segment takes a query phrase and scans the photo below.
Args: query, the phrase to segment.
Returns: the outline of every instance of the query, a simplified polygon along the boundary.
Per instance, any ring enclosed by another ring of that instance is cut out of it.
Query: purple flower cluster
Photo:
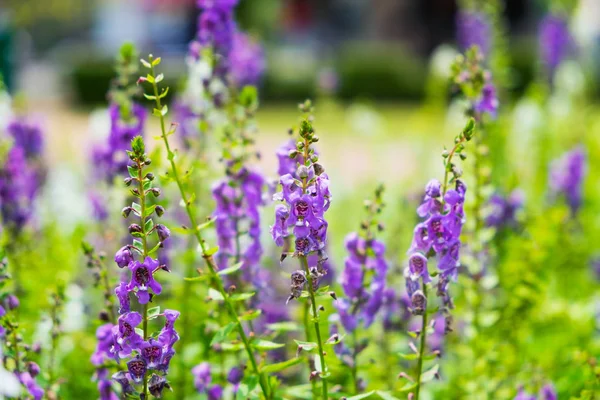
[[[257,41],[253,40],[246,34],[242,32],[235,32],[233,39],[233,46],[229,58],[231,78],[235,84],[239,87],[247,85],[258,85],[266,67],[265,57],[263,48]]]
[[[127,172],[128,159],[125,152],[128,149],[133,138],[143,134],[145,121],[147,116],[145,109],[139,104],[133,103],[130,111],[118,104],[114,103],[109,106],[110,124],[110,130],[107,142],[104,146],[98,146],[94,148],[92,156],[95,168],[108,183],[112,182],[114,178]]]
[[[583,187],[583,183],[586,172],[586,155],[584,146],[580,145],[565,154],[557,160],[553,161],[550,166],[549,183],[550,194],[553,198],[562,195],[565,199],[573,214],[577,213],[582,203]]]
[[[528,393],[522,388],[520,388],[517,395],[514,399],[515,400],[557,400],[558,396],[552,384],[546,384],[541,388],[539,393],[537,397]]]
[[[412,244],[408,252],[409,256],[408,265],[405,271],[407,290],[412,302],[413,314],[421,315],[425,309],[427,300],[420,288],[421,284],[426,284],[431,282],[428,264],[433,253],[437,258],[437,269],[439,270],[438,295],[444,298],[445,303],[449,303],[450,299],[447,290],[449,279],[456,280],[458,273],[461,243],[460,237],[465,220],[464,205],[466,187],[462,181],[457,179],[455,183],[455,188],[442,193],[442,188],[440,182],[432,179],[427,185],[423,202],[417,211],[418,215],[425,219],[415,227]]]
[[[483,54],[487,57],[491,49],[491,43],[492,39],[490,23],[485,15],[478,12],[462,11],[457,14],[457,39],[461,50],[465,51],[473,46],[477,46],[482,54]]]
[[[365,328],[370,326],[374,320],[383,303],[385,291],[386,277],[388,266],[384,257],[385,249],[383,242],[373,238],[365,239],[356,233],[352,233],[347,236],[345,244],[348,255],[345,261],[345,267],[339,280],[346,296],[336,301],[336,306],[342,324],[347,332],[353,332],[361,321]]]
[[[473,105],[473,109],[476,116],[480,116],[484,114],[488,114],[491,118],[496,118],[499,106],[499,101],[497,96],[496,89],[491,79],[491,75],[487,72],[486,76],[489,76],[483,88],[480,96],[474,101]]]
[[[569,29],[567,20],[563,17],[558,15],[549,14],[541,21],[539,33],[539,43],[540,55],[551,79],[560,63],[567,57],[574,46],[572,38]]]
[[[259,262],[263,252],[260,240],[261,229],[260,224],[260,207],[264,205],[263,193],[266,183],[264,177],[259,173],[244,167],[240,171],[230,174],[214,186],[212,192],[216,202],[215,223],[218,240],[219,250],[216,256],[217,263],[220,268],[231,266],[230,261],[233,257],[236,263],[243,260],[242,268],[245,272],[245,277],[250,280],[254,274],[252,270]],[[247,232],[248,242],[242,249],[241,241],[243,232]]]
[[[21,147],[17,146],[13,146],[8,153],[3,165],[0,169],[0,211],[4,225],[9,227],[18,233],[31,218],[33,210],[32,204],[34,200],[37,190],[36,174],[34,169],[30,165],[27,160],[25,150]]]
[[[236,28],[234,17],[234,9],[239,0],[198,0],[198,6],[201,10],[198,22],[198,29],[196,39],[190,44],[189,53],[194,59],[199,59],[202,48],[208,46],[212,47],[214,53],[220,55],[226,63],[233,44],[233,39]]]
[[[223,395],[223,386],[216,384],[212,384],[212,378],[211,367],[208,362],[204,362],[192,368],[192,373],[194,376],[194,384],[198,392],[206,395],[209,400],[220,400]],[[244,374],[242,368],[234,367],[228,372],[227,379],[228,382],[233,385],[234,394],[237,392],[239,385],[243,378]]]
[[[9,134],[14,140],[14,145],[23,149],[26,158],[29,160],[40,158],[42,154],[44,144],[42,130],[40,124],[23,118],[16,118],[8,125],[6,129]]]
[[[485,220],[486,226],[491,227],[499,228],[506,227],[515,227],[517,224],[517,213],[523,208],[524,202],[524,194],[522,190],[516,189],[507,196],[505,197],[498,193],[493,194],[490,198],[488,204],[490,211]]]

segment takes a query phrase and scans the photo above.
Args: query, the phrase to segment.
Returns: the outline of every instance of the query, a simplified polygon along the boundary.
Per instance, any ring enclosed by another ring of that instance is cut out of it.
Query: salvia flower
[[[488,200],[489,213],[485,220],[486,226],[499,228],[504,227],[514,227],[518,224],[517,217],[518,212],[523,209],[524,201],[524,194],[522,190],[516,189],[505,197],[498,193],[493,194]]]
[[[35,177],[35,172],[28,163],[25,155],[25,151],[21,147],[13,146],[9,151],[4,162],[0,170],[0,211],[4,225],[12,229],[18,234],[32,217],[33,204],[37,191],[37,185]]]
[[[548,72],[551,80],[557,68],[563,60],[567,57],[574,46],[573,40],[570,33],[567,20],[562,15],[548,14],[543,19],[540,24],[539,35],[539,49],[541,58]]]
[[[586,173],[586,156],[585,149],[581,144],[572,150],[564,154],[558,159],[552,162],[550,166],[549,183],[550,195],[554,198],[561,196],[565,199],[567,204],[570,208],[573,215],[577,213],[582,203],[583,189],[583,184]]]
[[[492,38],[491,31],[491,26],[487,17],[483,13],[472,11],[460,11],[457,15],[457,39],[461,50],[465,51],[469,49],[473,46],[477,46],[482,53],[487,56],[490,54]]]
[[[18,117],[9,123],[6,129],[9,134],[14,140],[15,146],[22,148],[27,159],[35,159],[41,157],[44,143],[42,130],[40,124],[29,120],[23,117]]]
[[[159,398],[164,388],[170,387],[166,378],[171,360],[175,352],[173,346],[180,339],[174,327],[180,313],[174,310],[165,310],[161,315],[165,320],[164,327],[153,335],[147,330],[148,312],[148,303],[152,302],[163,290],[156,276],[169,269],[151,256],[162,246],[162,242],[169,237],[169,231],[163,224],[154,224],[151,214],[156,214],[156,207],[146,208],[146,196],[155,195],[157,188],[152,187],[153,175],[143,170],[150,162],[145,153],[145,148],[142,137],[138,136],[131,143],[132,151],[126,152],[132,163],[128,166],[129,177],[136,190],[131,191],[135,197],[140,198],[140,202],[134,202],[125,216],[132,214],[140,218],[140,224],[131,224],[129,231],[134,238],[132,244],[122,247],[115,256],[115,262],[120,269],[126,267],[130,274],[129,283],[122,282],[114,289],[120,304],[118,323],[113,326],[107,325],[100,328],[98,336],[99,342],[96,358],[104,357],[105,350],[109,343],[109,339],[105,337],[106,330],[111,329],[113,344],[110,350],[113,359],[126,359],[127,372],[121,371],[112,378],[122,386],[124,391],[130,392],[137,384],[145,389],[143,395],[147,400],[149,392]],[[130,299],[131,294],[135,295],[143,310],[141,314],[131,310]],[[152,240],[156,243],[153,249],[149,247]],[[156,238],[152,239],[154,233]]]
[[[266,66],[264,51],[259,43],[255,41],[246,34],[241,32],[235,32],[233,39],[233,43],[229,59],[230,63],[230,71],[232,80],[239,88],[247,85],[258,85],[263,74]]]
[[[273,196],[273,200],[284,202],[277,205],[275,211],[275,222],[270,229],[273,240],[281,247],[289,236],[294,235],[294,256],[307,257],[312,254],[319,254],[317,262],[310,267],[312,283],[318,285],[318,280],[327,273],[322,266],[327,257],[325,251],[328,224],[324,216],[330,205],[331,196],[328,176],[321,167],[316,169],[318,158],[311,145],[318,140],[311,123],[308,119],[304,119],[299,129],[301,140],[297,142],[296,152],[292,152],[289,156],[295,158],[302,154],[302,163],[296,159],[297,167],[295,176],[289,173],[279,177],[282,190]],[[296,298],[300,288],[298,284],[292,278],[292,293],[290,298]]]
[[[204,362],[192,368],[192,373],[194,376],[194,384],[198,392],[206,394],[209,400],[217,400],[221,399],[223,388],[219,385],[211,385],[212,381],[211,368],[209,362]]]

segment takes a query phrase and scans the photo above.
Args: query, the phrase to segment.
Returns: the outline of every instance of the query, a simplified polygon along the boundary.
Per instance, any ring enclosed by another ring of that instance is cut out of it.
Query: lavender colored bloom
[[[489,80],[484,86],[481,95],[479,99],[475,101],[474,105],[474,110],[478,115],[487,114],[492,118],[496,118],[499,106],[499,102],[494,84]]]
[[[32,204],[37,191],[37,185],[35,172],[29,165],[26,159],[24,150],[20,147],[13,147],[8,153],[4,164],[0,169],[0,211],[3,223],[18,232],[21,230],[31,217],[33,208]]]
[[[236,30],[236,25],[234,20],[233,9],[237,5],[237,1],[232,0],[216,1],[210,1],[199,1],[197,5],[201,8],[201,12],[198,22],[198,29],[196,38],[198,44],[192,47],[189,55],[193,56],[199,52],[197,47],[211,46],[214,52],[227,60],[233,44],[233,37]]]
[[[131,280],[126,288],[130,291],[134,291],[137,287],[135,293],[141,305],[149,302],[150,297],[148,289],[151,289],[155,296],[162,292],[162,285],[154,279],[154,274],[159,268],[159,262],[147,256],[142,264],[138,261],[134,261],[128,266],[132,273]]]
[[[40,372],[40,368],[38,364],[32,361],[29,361],[27,364],[27,370],[34,379]]]
[[[264,177],[257,172],[244,167],[239,172],[230,174],[213,187],[213,196],[216,200],[215,225],[218,237],[219,251],[215,257],[220,268],[225,268],[230,265],[231,259],[238,261],[243,261],[242,269],[245,279],[252,280],[256,273],[255,269],[263,253],[263,249],[260,240],[261,229],[259,208],[264,205],[263,193],[266,183]],[[247,232],[247,240],[240,241],[241,232]]]
[[[567,20],[563,17],[558,15],[549,14],[545,16],[540,25],[539,36],[539,41],[540,55],[551,79],[560,63],[566,58],[574,46],[572,38],[569,29]]]
[[[105,200],[101,196],[101,195],[95,192],[91,192],[88,194],[88,198],[92,207],[92,214],[95,220],[100,221],[104,221],[109,217],[108,211],[105,205]]]
[[[120,398],[112,391],[112,385],[111,381],[108,377],[108,368],[101,368],[96,371],[96,379],[98,382],[97,388],[100,396],[100,400],[117,400]]]
[[[29,372],[21,372],[18,376],[19,380],[25,387],[30,395],[36,400],[41,400],[43,397],[45,392],[36,382]]]
[[[131,377],[135,383],[141,383],[143,378],[147,371],[147,366],[146,361],[138,356],[127,363],[127,368],[129,373]]]
[[[289,153],[296,150],[296,144],[292,138],[277,149],[276,154],[278,161],[278,175],[283,176],[288,174],[293,176],[295,174],[297,165],[297,158],[291,158]],[[298,161],[301,163],[303,161]]]
[[[581,145],[564,154],[561,158],[552,162],[550,166],[549,183],[550,193],[552,197],[563,196],[571,210],[572,214],[576,214],[580,207],[582,202],[583,181],[586,173],[586,157],[585,148]]]
[[[198,392],[202,393],[207,391],[212,380],[210,364],[208,362],[204,362],[192,368],[192,373],[194,376],[194,384]]]
[[[19,299],[14,295],[13,294],[9,294],[5,299],[5,305],[9,310],[13,310],[19,307],[20,303]]]
[[[234,34],[231,52],[229,57],[230,65],[230,71],[233,81],[240,87],[247,85],[257,85],[263,75],[266,65],[264,52],[259,43],[253,40],[246,34],[238,31]]]
[[[112,104],[109,106],[110,126],[110,131],[107,143],[103,146],[94,147],[92,155],[92,159],[96,170],[100,172],[101,176],[109,182],[113,180],[115,176],[128,173],[126,168],[130,160],[124,152],[130,148],[131,142],[134,137],[142,135],[147,114],[145,110],[141,105],[134,103],[130,111],[122,109],[118,104]]]
[[[467,50],[473,46],[476,45],[483,54],[487,56],[490,54],[492,35],[491,37],[491,27],[489,22],[485,15],[476,12],[462,11],[457,14],[457,37],[459,45],[462,51]]]
[[[95,351],[91,358],[92,365],[99,366],[109,360],[114,359],[114,355],[112,353],[112,349],[114,345],[114,338],[113,331],[114,325],[111,323],[107,323],[97,328],[96,332],[97,346]]]
[[[9,134],[14,140],[15,146],[22,148],[27,159],[36,159],[42,155],[43,145],[43,137],[40,124],[23,118],[18,118],[9,123],[6,129]]]
[[[506,198],[497,193],[492,195],[489,200],[488,205],[490,208],[490,212],[485,221],[487,226],[499,228],[507,226],[516,226],[517,224],[516,214],[523,208],[524,200],[524,194],[521,190],[517,189],[512,192]]]
[[[535,396],[529,394],[522,388],[520,388],[518,392],[516,398],[515,396],[514,400],[536,400],[535,397]]]
[[[114,259],[115,263],[120,267],[118,268],[123,268],[129,265],[134,260],[130,245],[126,245],[119,249],[115,255]]]
[[[157,224],[156,227],[156,231],[160,241],[163,242],[167,240],[170,236],[170,230],[165,226],[161,224]]]
[[[558,396],[554,387],[552,384],[548,383],[541,388],[539,396],[541,400],[558,400]]]
[[[142,321],[142,316],[136,312],[130,312],[120,316],[117,325],[112,328],[112,332],[115,344],[111,352],[117,357],[124,357],[130,355],[134,348],[137,348],[142,341],[142,337],[137,333],[136,334],[135,329]]]
[[[411,305],[410,297],[405,293],[401,295],[397,295],[396,291],[392,288],[386,288],[383,294],[383,301],[381,309],[381,312],[383,316],[383,326],[386,331],[396,330],[400,330],[409,320],[411,316],[411,313],[409,309]]]

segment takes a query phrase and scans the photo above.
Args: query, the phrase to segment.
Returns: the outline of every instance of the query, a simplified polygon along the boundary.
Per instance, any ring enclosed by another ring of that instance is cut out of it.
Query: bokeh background
[[[495,360],[506,356],[503,372],[489,372],[480,360],[474,360],[469,336],[452,338],[457,347],[448,363],[484,376],[498,374],[498,399],[511,398],[519,384],[552,380],[563,399],[588,387],[587,359],[598,356],[597,328],[594,320],[597,284],[588,260],[600,252],[597,209],[600,204],[600,159],[600,0],[536,1],[532,0],[478,1],[424,0],[241,0],[235,14],[239,25],[264,45],[268,67],[259,87],[261,106],[258,112],[260,165],[267,177],[276,178],[276,148],[287,139],[287,130],[298,121],[297,102],[313,98],[321,158],[331,178],[334,201],[329,212],[332,262],[341,270],[345,253],[342,238],[359,225],[363,202],[380,182],[386,185],[385,237],[389,250],[391,285],[403,286],[401,273],[425,182],[442,173],[441,152],[464,125],[464,108],[449,92],[450,65],[458,53],[458,9],[477,3],[497,17],[495,50],[490,61],[501,100],[499,119],[490,126],[490,159],[494,189],[505,194],[518,187],[524,191],[528,242],[515,235],[506,239],[497,269],[505,276],[498,304],[511,311],[505,322],[498,322],[498,309],[486,315],[499,337],[514,328],[511,345],[496,346],[498,336],[478,344]],[[193,0],[5,0],[0,5],[0,70],[17,107],[41,122],[45,135],[46,184],[36,203],[36,221],[45,239],[29,251],[40,257],[24,272],[30,292],[43,291],[59,279],[67,283],[69,297],[61,364],[62,371],[83,370],[70,378],[61,393],[65,399],[94,399],[93,369],[87,361],[96,344],[93,335],[99,293],[90,291],[80,249],[81,240],[103,229],[92,224],[93,207],[87,195],[95,177],[90,151],[109,134],[106,94],[114,74],[115,55],[124,41],[134,42],[142,54],[160,55],[172,99],[176,98],[187,73],[185,57],[195,32],[199,12]],[[576,235],[560,229],[568,213],[566,207],[549,209],[547,168],[551,160],[580,143],[586,144],[588,160],[584,200]],[[540,57],[539,23],[547,13],[558,11],[567,14],[575,45],[549,85]],[[486,383],[447,370],[453,386],[434,384],[436,398],[484,398],[465,394],[478,392]],[[34,322],[47,305],[46,296],[23,298],[23,315]],[[175,380],[198,358],[193,348],[175,368]],[[125,194],[106,203],[108,212],[118,218]],[[373,362],[375,379],[395,381],[396,376]],[[43,339],[46,326],[29,323],[29,333]],[[456,290],[459,302],[468,303],[468,282]],[[264,241],[274,265],[277,256],[266,231]],[[146,127],[147,139],[158,134],[158,125],[151,120]],[[207,194],[200,210],[209,215],[212,201]],[[173,268],[172,286],[183,276],[182,269]],[[401,340],[393,350],[399,352],[407,343]],[[271,221],[271,209],[265,212],[264,221]]]

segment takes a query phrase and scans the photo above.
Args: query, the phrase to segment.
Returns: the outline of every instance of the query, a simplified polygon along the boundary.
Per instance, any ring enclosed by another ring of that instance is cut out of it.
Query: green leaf
[[[208,291],[208,297],[212,299],[213,300],[221,301],[225,299],[224,298],[222,294],[218,291],[212,288],[209,288]]]
[[[143,251],[143,245],[142,241],[138,240],[139,239],[134,239],[133,242],[133,246],[138,249],[138,250]]]
[[[401,400],[387,392],[377,390],[375,393],[384,400]]]
[[[156,100],[156,96],[153,95],[149,95],[145,93],[143,93],[144,97],[149,100]]]
[[[285,345],[286,344],[271,342],[273,341],[263,340],[259,340],[252,343],[252,347],[253,347],[259,350],[272,350],[284,347]]]
[[[255,292],[252,292],[248,293],[244,293],[234,294],[230,296],[229,297],[231,301],[244,301],[254,296],[255,294]]]
[[[140,60],[143,66],[147,68],[151,68],[151,64],[147,61],[143,59]]]
[[[160,100],[161,99],[167,96],[167,95],[169,91],[169,87],[165,87],[167,88],[164,88],[162,92],[159,96]],[[168,133],[172,134],[171,131]]]
[[[157,205],[153,205],[146,207],[146,209],[144,217],[148,217],[149,216],[155,211]]]
[[[307,351],[311,351],[317,348],[318,346],[318,344],[314,342],[309,342],[294,340],[297,345],[303,349],[301,350]]]
[[[240,315],[240,320],[248,321],[253,320],[260,316],[262,314],[262,310],[258,309],[254,310],[249,310],[244,313],[245,314]]]
[[[152,66],[156,66],[160,64],[161,62],[161,57],[158,57],[152,60]]]
[[[205,229],[214,224],[215,220],[216,219],[211,219],[199,225],[195,228],[199,231],[201,231]]]
[[[154,226],[154,221],[151,219],[147,219],[145,225],[145,231],[147,234],[151,231]]]
[[[218,275],[223,276],[231,274],[239,270],[242,266],[244,262],[245,261],[242,261],[232,266],[219,271],[218,274]]]
[[[222,327],[216,332],[211,341],[210,346],[212,346],[215,344],[223,342],[231,332],[232,332],[236,325],[236,323],[232,322]]]
[[[408,381],[404,386],[399,389],[399,392],[409,392],[413,390],[417,387],[417,383],[416,382],[412,382]]]
[[[152,181],[147,180],[143,182],[143,190],[146,191],[151,188],[152,188]]]
[[[158,83],[159,83],[164,80],[164,75],[165,74],[161,73],[155,77],[155,82]]]
[[[166,105],[164,105],[161,110],[160,112],[162,116],[165,116],[168,112],[168,106]]]
[[[138,176],[138,169],[133,167],[134,166],[127,166],[127,167],[130,177],[135,178],[139,177]]]
[[[131,206],[137,213],[141,215],[142,209],[141,210],[141,205],[137,204],[139,203],[133,202]]]
[[[421,375],[421,382],[424,383],[430,381],[434,379],[439,370],[439,364],[435,364],[432,368],[425,372]]]
[[[209,257],[213,255],[219,250],[219,246],[215,246],[210,248],[203,254],[207,257]]]
[[[269,374],[277,373],[297,364],[301,363],[304,360],[301,358],[294,358],[289,360],[282,362],[277,363],[268,365],[262,368],[260,372],[262,373]]]
[[[184,280],[189,282],[200,281],[205,281],[209,279],[211,277],[207,274],[203,274],[205,275],[201,275],[194,277],[185,277],[183,278]],[[219,294],[220,296],[220,293]]]
[[[157,318],[160,313],[160,306],[156,306],[149,309],[147,310],[148,320]]]
[[[398,355],[402,358],[406,360],[413,360],[418,359],[419,355],[415,353],[407,354],[399,353]]]
[[[231,352],[235,352],[243,350],[245,347],[243,343],[239,342],[234,343],[230,342],[226,342],[221,344],[221,350],[224,351]]]
[[[277,323],[267,324],[267,328],[270,330],[277,332],[290,332],[297,331],[300,329],[298,325],[294,322],[281,322]]]
[[[357,400],[364,399],[369,397],[375,393],[375,391],[372,391],[365,393],[349,397],[346,398],[346,400]]]

